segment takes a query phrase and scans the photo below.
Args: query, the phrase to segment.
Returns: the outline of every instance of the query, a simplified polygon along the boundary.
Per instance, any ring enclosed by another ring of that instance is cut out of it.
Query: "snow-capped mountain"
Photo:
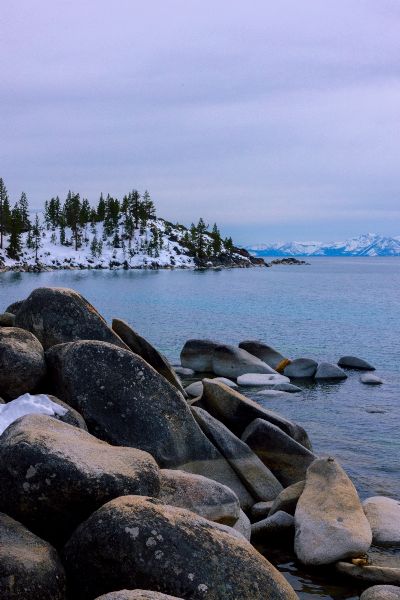
[[[248,251],[257,257],[270,256],[400,256],[400,236],[392,237],[387,237],[372,233],[355,237],[345,241],[326,243],[314,241],[302,242],[280,242],[268,244],[259,244],[247,247]]]

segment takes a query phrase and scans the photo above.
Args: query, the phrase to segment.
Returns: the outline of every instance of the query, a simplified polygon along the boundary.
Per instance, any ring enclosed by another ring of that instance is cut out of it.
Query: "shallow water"
[[[328,258],[310,259],[310,266],[275,266],[269,269],[257,268],[199,272],[187,271],[62,271],[40,274],[18,273],[0,273],[0,310],[12,302],[25,297],[37,286],[63,286],[75,288],[94,304],[108,320],[116,316],[125,319],[176,363],[184,341],[191,337],[209,337],[229,343],[254,338],[263,340],[290,357],[306,356],[320,360],[336,361],[343,354],[359,355],[374,364],[385,385],[369,386],[359,383],[359,373],[350,371],[347,381],[335,384],[301,384],[303,394],[294,394],[284,400],[259,400],[267,406],[296,420],[306,428],[317,454],[335,455],[350,475],[362,498],[373,495],[386,495],[400,499],[400,460],[400,258]],[[274,555],[273,560],[277,561],[302,598],[357,598],[357,589],[333,576],[331,584],[316,574],[305,573],[288,557]]]

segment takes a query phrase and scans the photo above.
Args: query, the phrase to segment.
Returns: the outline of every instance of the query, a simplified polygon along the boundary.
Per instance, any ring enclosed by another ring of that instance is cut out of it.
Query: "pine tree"
[[[90,247],[91,253],[93,257],[95,257],[97,256],[98,248],[98,242],[97,235],[95,234],[92,240]]]
[[[30,230],[31,225],[29,217],[29,209],[28,200],[25,192],[22,192],[18,205],[20,211],[21,217],[21,229],[26,232]]]
[[[97,208],[97,221],[99,222],[103,222],[105,217],[105,211],[106,207],[104,197],[103,199],[103,194],[101,193],[99,201]]]
[[[3,249],[3,238],[6,232],[8,222],[9,218],[9,210],[8,195],[6,187],[2,178],[0,178],[0,248]]]
[[[224,243],[225,248],[228,253],[231,254],[232,254],[233,250],[233,242],[231,237],[227,237],[229,238],[225,238]]]
[[[219,256],[221,252],[222,246],[222,241],[219,229],[218,228],[216,223],[215,222],[211,233],[212,242],[211,246],[212,248],[212,252],[214,256]]]
[[[81,203],[79,194],[75,194],[69,191],[64,206],[65,217],[66,221],[66,225],[71,228],[75,244],[75,250],[77,250],[80,245],[80,227],[81,223],[80,219],[81,213]]]
[[[198,224],[196,228],[196,234],[195,253],[198,259],[204,259],[207,254],[207,249],[205,237],[206,232],[208,227],[202,218],[200,218]]]
[[[10,231],[9,244],[7,248],[7,253],[9,258],[17,260],[21,251],[22,247],[21,242],[22,218],[21,212],[19,207],[17,203],[12,210],[9,223]]]
[[[32,240],[33,248],[35,251],[35,259],[37,263],[38,261],[38,250],[40,249],[41,245],[42,236],[41,235],[42,231],[42,227],[41,227],[38,215],[36,214],[34,223],[32,229]]]

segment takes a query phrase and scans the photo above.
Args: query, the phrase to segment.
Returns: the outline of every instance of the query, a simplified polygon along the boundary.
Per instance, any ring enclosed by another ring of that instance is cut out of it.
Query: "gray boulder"
[[[250,542],[251,536],[251,523],[249,519],[245,513],[241,509],[240,511],[239,517],[236,522],[232,527],[232,529],[240,534],[245,539]]]
[[[75,427],[66,424],[44,415],[29,415],[19,419],[9,426],[0,438],[0,489],[7,492],[0,496],[0,510],[20,520],[37,534],[57,544],[67,539],[77,525],[108,500],[125,494],[157,495],[159,491],[159,469],[153,458],[141,450],[112,446]]]
[[[92,305],[76,291],[66,288],[36,288],[23,303],[17,312],[15,322],[16,326],[31,332],[37,337],[45,349],[55,345],[76,340],[98,340],[111,343],[122,348],[127,348],[123,341],[112,330]]]
[[[318,364],[318,367],[314,377],[317,380],[339,380],[346,379],[347,375],[344,370],[336,365],[326,362],[322,362]]]
[[[0,330],[0,394],[7,399],[13,399],[25,393],[34,391],[45,375],[46,373],[46,367],[43,348],[37,338],[31,333],[17,327],[2,327]]]
[[[195,421],[183,396],[140,357],[129,350],[123,350],[105,342],[89,341],[80,341],[56,346],[47,351],[47,360],[58,396],[78,410],[83,416],[91,433],[112,444],[138,448],[151,453],[162,468],[175,468],[207,476],[231,488],[238,496],[244,509],[251,506],[254,501],[226,461],[205,436]]]
[[[192,411],[196,420],[208,438],[226,459],[254,498],[258,500],[270,500],[275,498],[283,488],[277,479],[250,448],[238,438],[226,427],[206,411],[198,407],[192,407]]]
[[[280,391],[288,393],[299,393],[303,392],[302,388],[301,388],[290,383],[288,383],[282,382],[284,383],[279,383],[274,385],[271,389],[273,390]]]
[[[144,338],[132,329],[125,321],[118,319],[113,319],[112,324],[112,329],[132,351],[140,356],[160,374],[164,377],[182,393],[185,394],[181,383],[169,361],[153,346]]]
[[[307,358],[299,358],[292,361],[289,365],[285,367],[284,371],[284,375],[292,379],[301,379],[312,378],[315,374],[318,366],[317,362],[311,359]]]
[[[203,389],[203,385],[202,381],[197,381],[192,383],[185,388],[185,392],[188,396],[193,397],[198,397],[202,395]]]
[[[254,387],[263,386],[272,386],[277,384],[286,383],[290,383],[290,379],[286,377],[277,373],[267,374],[251,373],[247,373],[238,377],[237,380],[238,385],[243,386],[250,386]]]
[[[213,340],[205,339],[190,339],[185,344],[180,355],[181,363],[182,367],[189,368],[195,371],[202,372],[212,372],[212,358],[214,350],[219,344]]]
[[[363,370],[376,370],[371,364],[364,360],[360,358],[352,356],[344,356],[339,359],[338,364],[341,367],[350,369]]]
[[[369,564],[363,565],[354,564],[340,560],[336,565],[337,570],[341,575],[345,575],[359,581],[372,584],[386,584],[400,586],[400,568],[387,567],[382,565]]]
[[[360,376],[360,379],[361,383],[369,385],[380,385],[384,383],[382,379],[379,377],[370,373],[365,373]]]
[[[209,520],[232,526],[236,523],[240,515],[240,503],[235,493],[228,487],[206,477],[177,470],[169,470],[163,469],[160,473],[160,492],[158,496],[159,500],[169,505],[187,509]]]
[[[372,530],[373,542],[376,546],[400,546],[400,502],[391,498],[379,496],[369,498],[363,502],[363,508]]]
[[[281,372],[290,363],[289,359],[284,356],[272,347],[265,344],[259,341],[253,340],[247,340],[239,343],[239,347],[245,350],[258,358],[267,364],[275,370]]]
[[[361,504],[354,486],[344,471],[333,458],[315,460],[307,471],[305,488],[298,501],[295,514],[295,552],[300,561],[309,565],[324,565],[365,554],[371,545],[372,537],[371,529],[362,509]]]
[[[272,472],[285,488],[304,479],[308,467],[316,458],[314,454],[285,433],[278,427],[262,419],[258,418],[251,422],[242,434],[242,439]]]
[[[16,314],[22,305],[24,301],[25,300],[19,300],[21,301],[17,301],[11,304],[6,308],[4,312],[6,313],[10,313],[16,315]]]
[[[6,312],[2,314],[0,314],[0,327],[13,327],[15,324],[15,315],[11,313]]]
[[[26,529],[23,525],[4,514],[0,512],[0,597],[4,600],[66,600],[66,581],[64,569],[55,549],[49,544]]]
[[[294,520],[293,516],[283,511],[278,511],[273,515],[253,524],[251,528],[251,541],[259,541],[268,542],[277,538],[281,541],[284,537],[292,537],[294,534]]]
[[[236,435],[240,437],[246,427],[256,418],[262,418],[274,424],[307,448],[311,448],[311,444],[306,432],[301,426],[270,410],[264,408],[252,400],[220,383],[210,379],[203,379],[204,388],[201,400],[202,403],[209,413],[228,427]]]
[[[305,485],[305,480],[302,480],[282,490],[273,503],[270,511],[269,516],[271,516],[275,513],[279,511],[284,511],[289,514],[294,515],[298,500],[302,493],[304,489]]]
[[[264,600],[269,597],[278,600],[295,600],[297,596],[281,574],[246,541],[227,532],[227,528],[202,518],[186,510],[164,505],[154,498],[144,498],[136,496],[126,496],[114,500],[104,505],[76,530],[66,545],[64,551],[64,561],[75,600],[86,599],[119,588],[134,589],[138,587],[152,588],[164,593],[197,600],[205,598],[209,600]]]
[[[249,373],[277,374],[275,370],[259,359],[242,349],[232,345],[218,345],[214,350],[212,357],[212,371],[217,375],[235,379],[241,375]]]
[[[260,521],[267,517],[269,513],[274,502],[273,500],[269,501],[262,501],[255,504],[251,507],[250,513],[251,521],[254,522]]]
[[[140,590],[123,590],[112,592],[100,596],[95,600],[183,600],[175,596],[168,595],[148,590]]]
[[[195,373],[195,371],[193,369],[187,368],[180,366],[175,366],[175,371],[179,376],[186,377],[192,377]]]
[[[369,588],[362,593],[359,600],[400,600],[400,587],[391,585],[377,585]]]

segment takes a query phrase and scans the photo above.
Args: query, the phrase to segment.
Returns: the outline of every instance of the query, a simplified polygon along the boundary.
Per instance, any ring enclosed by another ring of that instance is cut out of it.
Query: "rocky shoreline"
[[[6,600],[120,600],[168,598],[222,600],[293,600],[298,596],[280,572],[256,550],[262,545],[286,548],[305,568],[327,570],[356,583],[364,600],[399,599],[400,567],[374,561],[372,547],[390,551],[400,545],[400,503],[390,498],[374,497],[361,502],[350,478],[334,458],[317,456],[306,431],[300,425],[258,404],[245,395],[246,389],[258,389],[264,397],[279,395],[283,402],[289,394],[299,393],[298,380],[312,378],[320,382],[344,379],[348,368],[370,377],[374,366],[357,357],[342,356],[336,365],[301,357],[292,359],[265,344],[248,339],[235,346],[209,340],[188,340],[181,351],[181,364],[175,368],[148,341],[117,317],[110,327],[92,305],[73,289],[38,288],[26,299],[10,305],[0,317],[0,443],[0,596]]]

